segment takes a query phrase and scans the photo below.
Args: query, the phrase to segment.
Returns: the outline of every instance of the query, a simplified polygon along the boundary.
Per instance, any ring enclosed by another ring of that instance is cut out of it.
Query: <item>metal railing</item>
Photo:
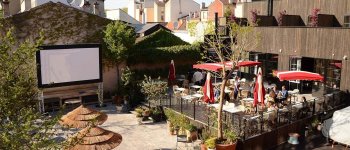
[[[236,132],[238,132],[241,139],[248,139],[258,135],[276,130],[278,128],[306,118],[328,113],[341,108],[347,106],[346,97],[340,92],[336,92],[336,93],[324,95],[323,97],[315,98],[306,100],[308,103],[294,103],[291,99],[289,104],[284,106],[283,108],[278,108],[278,110],[268,111],[259,111],[256,113],[247,113],[243,112],[235,113],[231,113],[223,110],[223,123],[229,125],[235,128]],[[182,96],[176,96],[165,96],[160,99],[156,105],[158,105],[172,109],[187,116],[189,118],[193,120],[201,123],[209,127],[216,128],[216,118],[217,113],[213,107],[207,107],[207,105],[199,100],[199,98],[186,99],[186,97]]]

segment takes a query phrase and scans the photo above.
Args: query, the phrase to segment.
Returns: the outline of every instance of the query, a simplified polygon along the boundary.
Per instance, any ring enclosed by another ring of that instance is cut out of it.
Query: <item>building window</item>
[[[344,27],[350,27],[350,16],[344,16]]]
[[[292,56],[291,58],[290,56],[290,65],[289,70],[292,71],[300,71],[301,69],[301,57]]]
[[[324,76],[326,89],[339,89],[340,85],[341,77],[341,69],[342,65],[341,61],[336,60],[320,59],[316,59],[315,62],[315,72],[320,74]]]
[[[161,21],[164,21],[164,17],[165,16],[161,15]]]

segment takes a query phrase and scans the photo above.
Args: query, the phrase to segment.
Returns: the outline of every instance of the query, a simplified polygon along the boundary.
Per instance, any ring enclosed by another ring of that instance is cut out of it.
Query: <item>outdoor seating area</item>
[[[272,131],[277,128],[297,121],[303,119],[312,117],[314,115],[319,114],[336,106],[328,103],[341,102],[340,92],[325,95],[322,97],[317,97],[309,93],[301,93],[299,89],[287,89],[287,87],[280,83],[272,83],[268,81],[262,81],[258,75],[258,79],[254,79],[239,78],[235,72],[235,76],[228,80],[224,90],[223,118],[224,124],[229,124],[235,127],[239,136],[243,139],[248,139],[257,135]],[[185,82],[181,82],[173,86],[173,94],[159,103],[163,105],[187,116],[188,117],[209,127],[216,128],[215,124],[216,120],[215,115],[220,106],[218,102],[219,100],[220,86],[222,85],[221,78],[209,76],[215,73],[204,72],[207,76],[204,85],[197,85],[196,82],[183,84]],[[264,92],[261,99],[257,100],[257,91],[253,89],[260,89],[256,80],[260,81]],[[288,72],[281,72],[277,77],[281,80],[296,80],[288,76]],[[309,80],[321,81],[323,77],[318,75],[319,78],[305,78]],[[292,75],[293,77],[302,78],[302,76],[298,76]],[[205,69],[202,65],[200,69]],[[212,71],[217,69],[210,68]],[[329,101],[330,97],[333,101]],[[277,85],[283,85],[278,87]],[[300,73],[305,74],[305,72]]]

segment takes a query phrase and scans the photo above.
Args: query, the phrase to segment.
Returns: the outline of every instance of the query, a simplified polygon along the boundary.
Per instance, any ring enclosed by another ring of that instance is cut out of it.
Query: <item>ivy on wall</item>
[[[192,61],[199,60],[201,57],[200,53],[200,49],[198,46],[194,45],[176,45],[178,46],[165,47],[161,47],[145,49],[139,49],[131,51],[128,58],[127,63],[131,65],[142,63],[150,64],[165,63],[170,62],[170,60],[183,61]]]

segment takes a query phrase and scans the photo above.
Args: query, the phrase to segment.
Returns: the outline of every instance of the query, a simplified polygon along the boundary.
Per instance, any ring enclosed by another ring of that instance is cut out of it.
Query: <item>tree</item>
[[[136,34],[133,28],[120,21],[116,21],[107,25],[106,29],[104,32],[105,36],[104,37],[104,41],[107,47],[104,51],[103,56],[104,54],[104,59],[109,63],[116,64],[118,77],[119,77],[119,67],[120,63],[127,59],[128,50],[131,50],[135,43],[136,38]],[[119,78],[118,81],[118,85],[120,85],[119,82]]]
[[[235,23],[229,25],[230,29],[229,34],[231,44],[223,44],[223,38],[220,37],[220,35],[216,34],[210,39],[206,39],[207,42],[212,49],[214,49],[216,54],[217,54],[218,58],[211,61],[215,61],[224,64],[220,72],[219,71],[219,75],[223,80],[220,89],[219,104],[218,115],[218,131],[217,135],[219,140],[223,139],[222,113],[225,87],[229,78],[232,74],[236,67],[239,61],[244,59],[248,57],[246,52],[250,49],[254,49],[258,43],[259,35],[253,32],[252,23],[247,26],[241,26]],[[230,61],[233,63],[230,69],[229,73],[226,73],[226,69],[225,64],[226,61]],[[210,59],[212,58],[207,58]]]
[[[16,41],[12,33],[12,28],[8,32],[0,36],[0,113],[0,149],[10,149],[8,150],[17,149],[53,149],[61,146],[52,139],[54,134],[53,130],[59,116],[55,117],[50,117],[42,115],[38,110],[38,94],[36,74],[35,54],[39,45],[41,44],[42,38],[39,39],[34,43],[27,41],[20,43]]]

